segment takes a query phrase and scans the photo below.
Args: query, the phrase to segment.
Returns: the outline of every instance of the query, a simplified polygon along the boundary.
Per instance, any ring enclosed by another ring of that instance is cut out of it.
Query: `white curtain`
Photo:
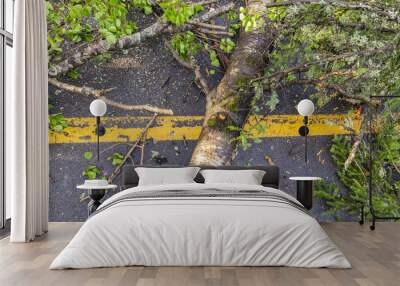
[[[13,86],[14,93],[6,101],[6,187],[11,188],[11,231],[10,242],[28,242],[48,231],[48,187],[49,173],[48,166],[49,162],[48,153],[48,83],[47,32],[44,0],[19,0],[15,2],[14,35],[14,55],[15,63],[13,75]]]

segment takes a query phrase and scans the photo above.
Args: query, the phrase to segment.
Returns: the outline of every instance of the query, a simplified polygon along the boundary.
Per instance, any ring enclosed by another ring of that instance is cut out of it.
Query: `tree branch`
[[[337,0],[294,0],[290,1],[286,1],[267,4],[267,8],[289,6],[303,4],[329,5],[335,6],[348,9],[355,10],[363,10],[376,13],[377,14],[388,18],[397,22],[399,22],[400,20],[398,13],[395,11],[389,11],[362,3],[353,2],[349,2]]]
[[[297,65],[284,70],[279,71],[267,76],[262,76],[251,81],[253,82],[262,80],[264,84],[268,84],[271,79],[274,79],[278,81],[285,77],[289,74],[295,72],[303,72],[308,70],[311,66],[324,64],[330,62],[347,58],[360,56],[370,56],[376,54],[385,52],[392,51],[398,48],[398,45],[391,44],[377,49],[369,49],[356,52],[347,52],[342,54],[331,56],[318,60],[308,62]]]
[[[198,65],[196,60],[194,56],[190,56],[190,58],[191,66],[193,67],[195,75],[196,81],[196,83],[203,92],[206,96],[207,95],[210,93],[210,89],[208,85],[207,80],[204,78],[199,65]]]
[[[121,103],[116,102],[112,100],[106,98],[103,94],[113,89],[99,90],[85,86],[82,87],[58,81],[57,79],[53,78],[49,78],[49,83],[52,85],[70,92],[77,93],[86,96],[93,96],[97,98],[101,99],[108,105],[121,109],[131,111],[144,111],[161,114],[168,115],[173,115],[173,111],[170,109],[165,109],[152,106],[148,105],[129,105]]]
[[[221,36],[227,36],[231,37],[235,35],[231,32],[218,30],[213,30],[201,28],[198,28],[198,29],[201,33],[214,35]]]
[[[327,89],[330,89],[335,91],[340,95],[342,99],[352,104],[359,104],[361,103],[368,104],[370,103],[374,105],[380,104],[378,100],[369,100],[369,98],[359,95],[355,94],[351,94],[343,87],[339,84],[326,82],[325,80],[313,79],[300,79],[298,80],[294,80],[289,82],[288,84],[292,85],[296,84],[303,85],[312,85],[320,87]]]
[[[204,23],[190,20],[186,22],[191,25],[200,27],[208,29],[217,30],[225,31],[227,30],[226,26],[221,26],[219,25]]]
[[[192,56],[190,56],[190,61],[186,61],[180,57],[178,53],[165,41],[164,43],[166,47],[171,53],[174,58],[178,63],[184,67],[193,71],[195,75],[195,82],[196,84],[199,88],[205,95],[209,94],[210,90],[206,79],[204,78],[200,68],[196,61],[196,59]]]
[[[368,124],[366,124],[367,120],[365,120],[361,113],[360,115],[361,117],[361,127],[359,135],[357,136],[350,152],[344,164],[344,169],[347,170],[354,160],[358,151]]]
[[[139,136],[135,142],[125,155],[122,161],[114,170],[108,179],[108,183],[112,183],[114,179],[118,176],[122,168],[130,157],[133,151],[138,147],[140,142],[141,142],[143,137],[147,134],[147,131],[152,125],[157,116],[156,112],[144,128]]]
[[[191,2],[191,4],[202,5],[208,5],[213,4],[217,2],[217,0],[203,0],[205,1]]]
[[[151,38],[158,36],[166,32],[180,32],[190,30],[193,24],[186,24],[179,27],[173,26],[166,22],[162,16],[155,23],[141,31],[121,38],[117,43],[111,45],[105,40],[99,40],[89,45],[81,51],[75,53],[69,57],[58,63],[49,67],[49,76],[55,77],[83,64],[93,57],[97,55],[111,50],[120,49],[125,49],[130,48],[139,44],[145,40]],[[207,22],[211,19],[229,11],[234,8],[234,3],[230,3],[214,9],[210,9],[209,11],[193,19],[192,22],[195,23]]]
[[[186,61],[180,57],[180,56],[176,51],[176,50],[172,48],[170,44],[166,41],[164,41],[164,44],[166,48],[170,51],[174,59],[181,65],[186,68],[190,70],[193,70],[193,68],[190,62]]]

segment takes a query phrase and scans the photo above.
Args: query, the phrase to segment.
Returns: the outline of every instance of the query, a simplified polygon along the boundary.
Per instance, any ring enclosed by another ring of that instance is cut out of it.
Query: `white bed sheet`
[[[290,205],[260,199],[232,198],[169,198],[133,201],[124,201],[111,206],[88,219],[68,245],[51,264],[50,269],[108,267],[135,265],[156,266],[279,266],[349,268],[352,266],[314,218]],[[281,195],[295,201],[295,199],[279,190],[260,186],[231,184],[192,184],[135,187],[119,193],[105,201],[100,207],[104,207],[121,197],[132,192],[175,190],[205,190],[209,189],[228,190],[263,190]]]

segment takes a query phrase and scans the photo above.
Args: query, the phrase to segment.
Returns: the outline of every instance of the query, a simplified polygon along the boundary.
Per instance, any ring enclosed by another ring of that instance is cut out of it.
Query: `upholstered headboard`
[[[262,183],[263,186],[275,188],[279,188],[279,168],[276,166],[250,166],[246,167],[236,166],[222,166],[218,167],[212,166],[198,166],[202,169],[220,169],[239,170],[254,169],[267,171],[263,178]],[[123,189],[134,187],[138,185],[139,177],[134,168],[139,166],[126,165],[123,169]],[[198,183],[204,183],[204,179],[200,173],[196,176],[195,181]],[[164,168],[173,167],[181,167],[179,166],[173,166],[163,165],[161,166],[141,166],[144,167],[153,167],[155,168],[160,167]]]

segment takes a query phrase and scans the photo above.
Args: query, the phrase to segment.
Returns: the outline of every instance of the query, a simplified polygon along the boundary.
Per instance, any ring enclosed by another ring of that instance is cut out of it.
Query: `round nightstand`
[[[289,179],[297,182],[297,191],[296,196],[297,200],[303,204],[306,209],[311,210],[313,205],[313,182],[315,181],[322,180],[322,178],[318,177],[310,177],[305,176],[301,177],[290,177]]]
[[[113,189],[117,188],[119,186],[115,185],[108,185],[100,186],[86,185],[85,184],[77,186],[77,189],[83,189],[88,190],[88,194],[91,200],[88,204],[88,216],[90,216],[99,207],[101,203],[100,201],[104,196],[106,192],[106,190]]]

